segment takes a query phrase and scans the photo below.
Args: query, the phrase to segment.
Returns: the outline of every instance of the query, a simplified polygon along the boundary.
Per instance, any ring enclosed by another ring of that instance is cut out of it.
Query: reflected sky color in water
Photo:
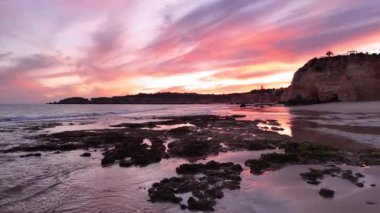
[[[100,166],[101,150],[92,153],[90,158],[79,157],[84,151],[78,150],[59,154],[45,153],[39,158],[20,158],[18,153],[0,155],[1,170],[0,175],[0,194],[5,195],[0,198],[0,212],[23,212],[27,211],[40,212],[54,211],[59,212],[92,212],[96,211],[119,212],[179,212],[179,207],[171,204],[161,203],[153,204],[147,201],[147,190],[151,184],[164,178],[174,176],[176,167],[188,160],[174,158],[164,159],[160,162],[143,167],[121,168],[117,165],[103,168]],[[43,105],[27,106],[23,105],[13,105],[9,106],[0,106],[0,114],[7,117],[0,117],[0,148],[32,142],[24,137],[35,135],[36,131],[29,131],[24,128],[40,123],[63,122],[63,126],[52,127],[55,131],[72,129],[77,127],[88,128],[100,128],[119,123],[148,121],[157,116],[212,114],[244,114],[246,119],[276,119],[285,130],[281,133],[288,134],[305,139],[311,139],[321,132],[315,131],[316,135],[297,126],[316,130],[325,124],[305,124],[304,118],[314,117],[315,121],[330,119],[345,125],[345,118],[352,118],[359,115],[365,118],[378,116],[373,111],[371,115],[342,114],[321,112],[309,112],[294,110],[282,106],[259,108],[246,108],[242,109],[237,106],[225,105],[84,105],[67,106]],[[323,212],[327,203],[336,211],[347,211],[354,206],[361,206],[361,212],[374,212],[371,205],[364,204],[368,199],[380,197],[378,187],[368,188],[358,188],[350,183],[342,182],[337,179],[327,179],[323,186],[336,186],[337,197],[332,201],[322,200],[317,193],[317,188],[301,181],[299,174],[310,166],[290,166],[278,171],[266,173],[262,176],[253,176],[245,166],[242,175],[242,189],[237,191],[226,191],[225,196],[216,207],[218,212],[248,212],[252,211],[267,212]],[[222,162],[231,161],[242,164],[247,159],[256,158],[266,151],[242,151],[224,153],[204,159],[188,159],[192,161],[205,162],[210,159]],[[352,168],[366,175],[366,183],[378,183],[380,172],[378,167]],[[45,133],[46,129],[36,132]],[[371,134],[358,134],[364,136]]]
[[[365,52],[379,52],[380,18],[380,2],[376,0],[310,0],[306,1],[290,0],[153,0],[0,0],[0,103],[41,103],[54,101],[69,96],[101,97],[106,96],[117,96],[142,92],[161,92],[165,91],[182,92],[217,93],[245,92],[258,88],[263,84],[268,88],[285,86],[289,85],[294,72],[311,58],[323,56],[329,49],[338,54],[343,54],[352,49]]]

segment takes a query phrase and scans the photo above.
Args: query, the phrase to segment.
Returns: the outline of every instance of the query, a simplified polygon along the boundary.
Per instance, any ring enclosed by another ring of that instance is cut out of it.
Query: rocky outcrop
[[[58,102],[57,104],[88,104],[91,102],[88,99],[80,97],[73,97],[65,99],[64,99]]]
[[[371,55],[359,53],[354,55],[319,58],[315,58],[311,60],[298,70],[294,75],[291,85],[284,93],[281,98],[282,102],[290,104],[307,104],[338,101],[369,101],[380,100],[380,71],[380,55],[376,54]]]

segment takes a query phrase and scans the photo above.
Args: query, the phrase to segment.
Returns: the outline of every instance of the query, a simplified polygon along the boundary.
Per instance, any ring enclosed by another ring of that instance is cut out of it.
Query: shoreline
[[[223,200],[224,194],[241,190],[242,172],[245,179],[251,177],[259,177],[268,173],[274,173],[292,166],[318,165],[324,167],[333,164],[338,170],[341,180],[346,179],[342,175],[347,170],[341,170],[342,165],[348,164],[354,166],[351,168],[359,168],[364,165],[380,165],[380,149],[367,150],[355,149],[336,149],[330,146],[316,143],[308,143],[297,141],[292,137],[261,129],[259,124],[266,124],[279,125],[276,120],[241,120],[245,116],[236,114],[228,116],[204,115],[155,117],[159,120],[142,123],[121,123],[110,127],[114,129],[82,130],[44,134],[34,137],[43,144],[15,147],[3,152],[8,153],[18,153],[25,150],[31,154],[21,154],[21,158],[37,158],[47,155],[60,155],[65,152],[73,150],[82,150],[81,159],[102,153],[103,157],[98,160],[98,167],[115,167],[114,163],[119,165],[120,169],[131,168],[139,169],[172,159],[178,162],[173,165],[172,172],[177,171],[177,175],[159,180],[144,189],[151,202],[166,202],[178,204],[176,208],[199,211],[219,209],[219,199]],[[211,160],[221,156],[236,153],[247,152],[247,156],[240,154],[241,163],[232,162],[228,163],[221,159],[219,163]],[[367,182],[364,186],[362,180],[353,176],[348,176],[350,181],[357,187],[370,187]],[[322,181],[311,176],[310,180],[313,185]],[[183,183],[182,189],[177,189],[177,183]],[[205,186],[211,187],[214,191],[207,191]],[[259,153],[253,157],[251,151]],[[42,129],[52,127],[46,124]],[[299,185],[304,181],[299,177]],[[298,172],[307,172],[304,168]],[[183,193],[191,195],[183,197]],[[319,196],[317,192],[314,196]]]
[[[356,205],[361,206],[364,212],[374,212],[380,201],[370,196],[379,194],[378,187],[371,184],[380,185],[380,149],[340,138],[333,134],[326,134],[318,129],[328,121],[342,122],[347,116],[340,118],[330,117],[331,113],[309,113],[293,116],[287,112],[288,108],[275,107],[261,108],[233,108],[226,106],[216,112],[204,115],[186,115],[176,112],[171,116],[157,114],[147,120],[121,118],[109,123],[104,120],[95,123],[87,121],[40,122],[27,124],[20,130],[28,132],[27,136],[30,142],[10,147],[1,156],[10,175],[22,171],[16,168],[24,168],[30,176],[20,178],[21,184],[15,188],[10,185],[3,185],[9,198],[0,200],[0,209],[5,212],[24,211],[23,206],[43,201],[44,197],[65,199],[64,204],[55,201],[43,207],[64,210],[73,206],[79,211],[88,208],[94,210],[134,211],[141,208],[148,212],[178,212],[188,208],[195,211],[214,210],[218,212],[245,211],[269,212],[274,211],[301,212],[307,208],[303,205],[315,205],[316,213],[333,207],[338,213],[345,210],[334,204],[341,202],[348,204],[354,200],[344,198],[351,194],[356,196]],[[32,179],[40,175],[40,169],[47,168],[45,172],[49,177],[64,170],[67,162],[76,166],[65,172],[64,176],[46,186],[43,181]],[[318,193],[324,187],[335,192],[334,198],[325,198]],[[15,189],[29,178],[37,182],[20,191]],[[35,187],[42,190],[41,194],[28,195],[27,191],[33,191]],[[74,200],[68,196],[74,192],[82,195]],[[314,137],[314,141],[308,142],[300,140],[306,136],[310,139]],[[33,207],[37,212],[43,208],[37,205]],[[314,171],[305,178],[302,174]],[[19,194],[29,197],[25,201]],[[307,202],[298,193],[304,194]],[[176,187],[179,183],[183,183],[180,188]],[[80,203],[92,204],[92,207]],[[126,202],[128,206],[119,206]],[[280,194],[277,188],[283,189]],[[357,193],[363,194],[358,198]],[[102,205],[105,201],[110,204]],[[137,195],[133,199],[130,195]],[[312,122],[306,125],[305,121]]]

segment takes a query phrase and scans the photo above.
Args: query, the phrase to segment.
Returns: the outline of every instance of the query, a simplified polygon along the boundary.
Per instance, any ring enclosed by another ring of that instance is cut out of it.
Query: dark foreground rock
[[[84,153],[79,156],[84,157],[91,157],[91,153],[87,152]]]
[[[183,199],[179,195],[190,192],[192,196],[187,200],[186,204],[181,204],[181,208],[198,211],[213,211],[216,204],[216,199],[220,199],[224,196],[223,189],[231,189],[229,190],[239,189],[241,180],[240,175],[243,169],[240,165],[231,163],[219,163],[214,161],[210,161],[205,164],[183,164],[176,168],[176,172],[182,176],[178,177],[166,178],[157,183],[154,183],[152,187],[148,190],[150,199],[150,201],[155,202],[159,201],[164,202],[180,203]]]
[[[335,191],[325,188],[322,188],[321,190],[320,188],[319,195],[325,198],[333,198],[335,193]]]
[[[105,150],[103,153],[104,157],[101,161],[101,165],[110,165],[118,162],[120,166],[127,167],[136,165],[143,166],[158,162],[164,158],[175,157],[182,157],[187,158],[200,157],[204,158],[208,156],[223,152],[235,150],[258,150],[273,149],[284,146],[291,141],[290,137],[279,134],[275,132],[261,130],[258,126],[259,122],[237,119],[245,116],[238,115],[226,116],[204,115],[199,115],[195,116],[167,117],[159,117],[157,121],[153,121],[145,123],[132,123],[115,125],[116,129],[89,130],[71,131],[48,134],[42,134],[29,138],[38,142],[34,145],[20,146],[5,150],[3,152],[13,152],[24,151],[28,152],[45,151],[58,152],[82,149],[101,149]],[[143,143],[144,139],[148,139],[151,143],[150,145]],[[267,122],[275,123],[275,120],[268,120]],[[167,129],[158,127],[165,126],[170,127]],[[180,126],[184,124],[190,124],[190,126]],[[171,142],[165,145],[170,138]]]
[[[355,174],[350,170],[343,170],[340,168],[334,165],[330,165],[326,168],[322,169],[318,169],[310,168],[308,172],[302,173],[300,175],[304,181],[305,181],[310,184],[317,185],[321,183],[325,176],[328,176],[340,178],[344,180],[346,180],[359,187],[364,187],[364,183],[359,181],[361,180],[359,179],[364,178],[364,175],[360,173],[355,173]]]
[[[100,162],[104,166],[118,163],[120,167],[141,166],[159,162],[163,159],[170,158],[188,158],[192,160],[207,157],[221,152],[245,150],[284,150],[284,153],[272,153],[262,154],[259,159],[247,159],[245,165],[249,167],[252,174],[259,175],[267,171],[279,169],[289,164],[313,164],[322,165],[343,163],[356,166],[375,165],[380,165],[380,151],[376,149],[357,151],[358,152],[334,149],[328,146],[305,142],[297,142],[288,136],[278,134],[277,132],[262,130],[258,124],[263,124],[276,128],[280,125],[276,120],[240,120],[240,115],[225,116],[206,115],[167,117],[159,117],[158,120],[146,123],[124,124],[115,125],[113,129],[70,131],[51,134],[41,134],[28,139],[36,141],[33,145],[24,145],[1,151],[5,153],[22,151],[29,152],[25,157],[35,156],[34,152],[45,151],[52,153],[59,153],[72,150],[102,150],[103,157]],[[179,177],[166,178],[152,186],[149,190],[149,197],[152,202],[160,201],[178,203],[182,209],[212,211],[217,199],[224,197],[223,189],[239,189],[241,179],[240,174],[242,170],[241,166],[233,163],[219,163],[211,161],[205,164],[184,164],[175,169]],[[310,184],[318,185],[326,175],[335,176],[351,182],[359,187],[363,187],[362,174],[343,170],[333,167],[319,170],[314,169],[301,174],[302,178]],[[183,202],[180,194],[191,193],[191,197]],[[91,153],[83,153],[84,158]]]
[[[39,157],[43,154],[39,153],[31,153],[23,155],[19,156],[22,158],[27,157]]]
[[[379,165],[378,151],[374,150],[357,153],[352,153],[347,151],[339,150],[323,145],[314,143],[304,142],[300,143],[290,142],[283,146],[285,153],[274,153],[262,154],[259,159],[251,159],[246,161],[244,164],[250,168],[252,174],[259,175],[266,171],[279,169],[288,164],[315,164],[338,163],[344,163],[357,166],[366,165]],[[321,171],[313,170],[312,172],[304,174],[305,179],[311,184],[319,184],[318,178],[325,173],[329,173],[333,175],[336,168],[330,168],[327,170]],[[347,178],[361,187],[361,183],[356,183],[352,177],[347,174]]]
[[[165,153],[165,147],[160,139],[152,140],[153,141],[151,146],[144,144],[142,139],[138,140],[131,140],[124,143],[117,144],[113,149],[104,152],[104,157],[101,162],[102,165],[106,165],[114,163],[116,160],[120,160],[119,165],[123,167],[128,167],[134,165],[145,166],[151,163],[159,162],[163,157]]]

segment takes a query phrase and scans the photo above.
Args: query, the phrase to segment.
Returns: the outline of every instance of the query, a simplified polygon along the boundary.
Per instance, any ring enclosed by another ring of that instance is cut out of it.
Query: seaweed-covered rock
[[[302,173],[299,175],[301,176],[303,180],[310,184],[316,185],[320,184],[322,179],[324,179],[324,176],[328,175],[328,176],[341,178],[341,179],[350,181],[350,182],[359,187],[364,187],[364,184],[361,182],[359,182],[360,178],[364,178],[364,175],[360,173],[356,173],[355,176],[351,170],[343,170],[338,167],[334,165],[331,165],[326,168],[322,169],[316,169],[310,168],[308,172]]]
[[[123,167],[133,166],[131,165],[145,166],[151,163],[159,162],[163,157],[165,153],[165,147],[161,140],[155,139],[157,140],[152,140],[152,144],[153,145],[149,146],[143,143],[143,140],[127,142],[118,144],[112,149],[105,152],[102,161],[102,165],[113,164],[116,160],[120,161],[119,165]],[[129,160],[125,162],[125,158],[129,158]]]
[[[249,167],[252,174],[259,175],[263,173],[265,171],[271,168],[271,165],[267,162],[263,160],[251,159],[246,161],[245,160],[245,165]]]
[[[168,151],[171,155],[183,157],[208,156],[206,155],[208,155],[212,153],[218,153],[218,149],[220,148],[220,144],[212,143],[210,143],[206,141],[197,141],[183,140],[181,141],[177,141],[173,142],[168,145],[169,149]]]
[[[293,163],[298,162],[298,157],[296,154],[292,154],[284,153],[285,154],[279,153],[269,153],[267,154],[263,154],[261,155],[261,159],[270,163],[283,164],[289,163]]]
[[[187,209],[198,211],[212,211],[215,204],[216,206],[216,199],[220,199],[224,196],[223,189],[231,189],[229,190],[239,189],[241,180],[240,175],[243,169],[239,164],[227,163],[219,163],[214,161],[210,161],[205,164],[183,164],[176,168],[177,173],[185,176],[178,177],[166,178],[157,183],[154,183],[148,191],[151,202],[162,201],[175,203],[179,203],[182,199],[177,195],[190,192],[192,193],[192,195],[187,202],[187,207],[183,203],[181,206],[182,209]]]
[[[319,195],[325,198],[332,198],[334,197],[335,191],[325,188],[321,188],[319,192]]]
[[[79,156],[84,157],[91,157],[91,153],[87,152],[84,153]]]
[[[211,199],[203,198],[204,199],[199,199],[197,200],[192,197],[190,197],[187,202],[188,206],[188,209],[192,210],[201,211],[212,211],[214,210],[213,206],[215,205],[215,200]]]

